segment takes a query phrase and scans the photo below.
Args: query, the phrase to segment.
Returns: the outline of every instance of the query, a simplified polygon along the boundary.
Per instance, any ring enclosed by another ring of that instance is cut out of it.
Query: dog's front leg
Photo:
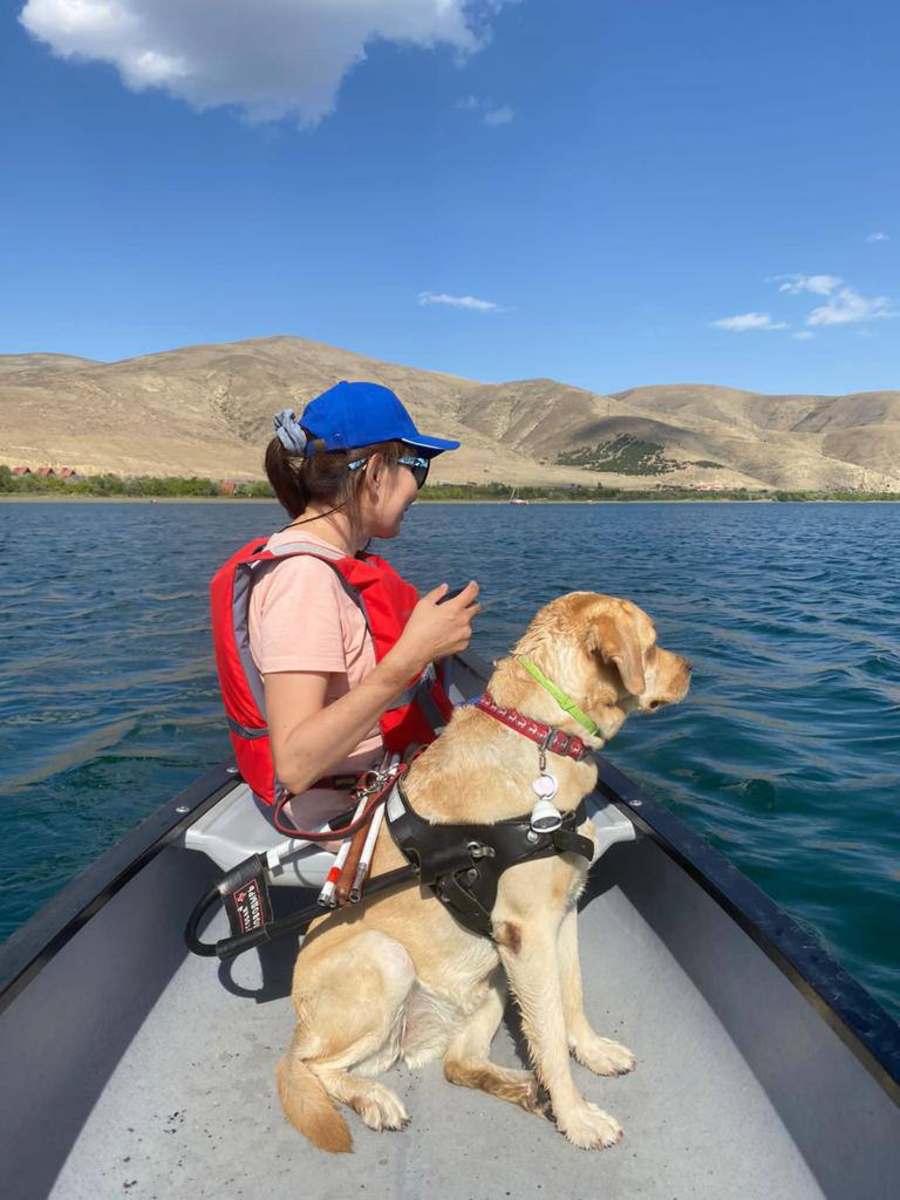
[[[626,1047],[610,1039],[598,1036],[586,1018],[583,1008],[583,994],[577,933],[577,910],[574,906],[564,915],[559,932],[559,958],[562,998],[569,1050],[579,1063],[599,1075],[622,1075],[633,1069],[635,1065],[634,1055]]]
[[[522,1024],[536,1072],[549,1095],[557,1125],[570,1141],[581,1148],[604,1148],[615,1144],[623,1135],[622,1129],[613,1118],[583,1098],[572,1079],[563,1006],[558,949],[559,930],[558,919],[551,914],[536,918],[532,913],[527,920],[504,922],[497,930],[498,949],[521,1012]]]

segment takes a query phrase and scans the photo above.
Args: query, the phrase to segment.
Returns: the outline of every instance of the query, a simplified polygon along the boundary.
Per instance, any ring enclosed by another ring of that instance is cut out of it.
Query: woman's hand
[[[421,672],[428,663],[466,648],[471,638],[471,622],[481,609],[476,600],[480,588],[474,580],[459,595],[440,603],[450,589],[444,583],[419,600],[396,644],[359,684],[331,703],[325,704],[329,674],[321,672],[286,672],[265,674],[266,705],[275,770],[279,781],[293,794],[300,794],[350,754],[365,737],[413,677]]]
[[[448,600],[443,600],[450,588],[443,583],[420,599],[413,611],[398,641],[384,659],[400,670],[404,678],[408,679],[422,671],[428,663],[461,651],[468,646],[472,636],[471,623],[482,607],[476,602],[480,589],[476,581],[471,581],[458,595]]]

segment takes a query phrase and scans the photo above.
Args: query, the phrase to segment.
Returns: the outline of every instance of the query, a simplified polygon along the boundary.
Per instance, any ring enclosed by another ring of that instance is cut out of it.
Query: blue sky
[[[248,5],[214,0],[17,0],[0,15],[0,162],[0,352],[55,351],[111,360],[183,345],[291,333],[404,363],[491,381],[544,376],[605,392],[651,383],[708,382],[761,391],[834,393],[900,387],[900,70],[900,6],[892,2],[583,0],[257,0]]]

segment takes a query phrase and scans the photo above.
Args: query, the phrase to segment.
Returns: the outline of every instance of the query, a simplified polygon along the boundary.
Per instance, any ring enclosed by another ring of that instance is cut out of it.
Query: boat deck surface
[[[397,1090],[412,1118],[405,1132],[374,1134],[348,1111],[355,1149],[351,1155],[329,1155],[314,1148],[284,1120],[274,1089],[275,1065],[292,1037],[293,1014],[288,994],[293,958],[291,938],[266,948],[264,977],[255,951],[223,967],[213,959],[185,958],[146,1015],[89,1114],[50,1192],[64,1200],[227,1195],[233,1197],[344,1197],[376,1193],[397,1198],[429,1195],[476,1200],[489,1197],[652,1197],[661,1200],[799,1200],[825,1195],[771,1096],[685,965],[648,922],[621,884],[654,889],[654,847],[642,843],[614,847],[594,870],[591,898],[580,919],[586,1010],[598,1032],[626,1043],[639,1059],[633,1075],[602,1079],[573,1064],[574,1075],[585,1096],[618,1118],[627,1133],[620,1145],[602,1152],[578,1151],[551,1124],[483,1093],[451,1086],[436,1063],[414,1073],[399,1067],[381,1079]],[[507,1065],[519,1064],[511,1017],[495,1040],[493,1058]],[[768,985],[793,991],[776,971]],[[816,1020],[812,1037],[835,1036]],[[734,925],[720,912],[723,932]],[[641,885],[642,864],[653,869]],[[678,871],[668,882],[678,892]]]

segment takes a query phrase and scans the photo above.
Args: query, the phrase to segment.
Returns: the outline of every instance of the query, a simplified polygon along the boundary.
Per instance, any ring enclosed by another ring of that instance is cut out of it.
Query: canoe
[[[445,1083],[439,1065],[388,1074],[412,1118],[404,1132],[375,1134],[349,1113],[355,1153],[331,1156],[317,1150],[284,1121],[274,1090],[275,1065],[290,1041],[294,1021],[288,993],[298,937],[285,937],[226,962],[190,955],[184,941],[185,918],[233,855],[260,848],[241,844],[263,822],[231,762],[210,770],[102,856],[16,933],[0,953],[0,1158],[9,1195],[26,1200],[39,1197],[350,1196],[375,1192],[397,1197],[629,1197],[758,1200],[893,1200],[900,1192],[900,1026],[802,929],[717,852],[604,758],[599,758],[599,786],[591,799],[606,849],[593,869],[579,920],[586,1010],[597,1032],[626,1043],[637,1055],[638,1070],[622,1078],[598,1078],[573,1065],[579,1087],[625,1126],[625,1140],[603,1153],[576,1150],[550,1124],[487,1095]],[[482,691],[489,668],[467,652],[450,663],[451,696],[458,702]],[[286,915],[315,895],[301,885],[320,878],[309,860],[290,885],[273,888],[275,910]],[[493,1058],[510,1066],[521,1061],[522,1043],[512,1008],[494,1044]],[[212,941],[228,932],[219,912],[202,935]]]

